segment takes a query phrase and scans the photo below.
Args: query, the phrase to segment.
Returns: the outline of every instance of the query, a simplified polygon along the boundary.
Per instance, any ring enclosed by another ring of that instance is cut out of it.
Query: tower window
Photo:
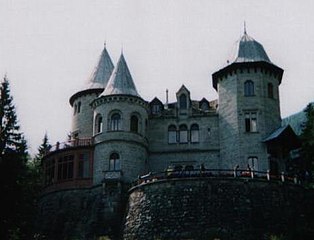
[[[188,129],[186,125],[180,125],[179,130],[179,139],[180,143],[187,143],[188,141]]]
[[[78,102],[77,107],[77,113],[80,113],[81,111],[81,102]]]
[[[268,97],[270,98],[274,98],[273,85],[272,83],[268,83],[267,87],[268,93]]]
[[[74,104],[74,116],[77,112],[77,104]]]
[[[193,124],[191,127],[191,133],[190,131],[191,137],[191,141],[192,143],[196,143],[199,142],[199,126],[197,124]]]
[[[180,109],[187,109],[187,98],[185,94],[181,94],[183,95],[180,95],[179,100],[180,105]]]
[[[138,124],[139,120],[138,122],[138,117],[133,115],[132,117],[131,115],[130,126],[130,131],[133,132],[137,133],[138,131]]]
[[[119,113],[115,113],[111,116],[110,123],[110,130],[115,131],[117,131],[121,130],[121,117]]]
[[[117,171],[121,170],[120,158],[118,153],[113,153],[110,155],[109,164],[109,170],[113,171]]]
[[[245,113],[245,131],[248,132],[257,132],[257,116],[256,112],[248,112],[250,113]]]
[[[95,134],[101,133],[103,128],[103,119],[101,115],[99,114],[98,113],[95,119]]]
[[[174,125],[170,125],[168,128],[168,143],[175,143],[177,142],[177,138],[176,134],[177,134],[176,130],[176,126]]]
[[[245,81],[244,86],[244,96],[254,96],[254,82],[250,80],[246,80],[248,81]]]

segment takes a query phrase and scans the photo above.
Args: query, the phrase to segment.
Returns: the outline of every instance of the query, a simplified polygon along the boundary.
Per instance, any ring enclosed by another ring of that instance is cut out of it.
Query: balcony
[[[91,138],[87,138],[85,139],[77,139],[71,140],[64,142],[58,142],[46,151],[46,155],[52,152],[53,152],[66,149],[74,148],[79,147],[83,147],[92,146],[93,144],[93,139]]]
[[[104,182],[109,181],[121,181],[123,176],[123,174],[121,170],[117,171],[111,170],[113,171],[108,170],[110,171],[104,171],[104,180],[103,180]]]

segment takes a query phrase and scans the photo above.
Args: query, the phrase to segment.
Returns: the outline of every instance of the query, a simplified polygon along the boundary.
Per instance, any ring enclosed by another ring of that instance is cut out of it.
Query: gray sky
[[[211,84],[211,74],[225,66],[227,59],[231,56],[235,43],[243,33],[243,22],[246,21],[247,31],[250,36],[262,43],[272,62],[285,70],[283,80],[280,89],[282,118],[304,109],[308,102],[314,100],[314,80],[313,76],[314,64],[314,1],[270,0],[259,1],[245,0],[155,0],[129,1],[106,0],[0,0],[0,76],[7,74],[11,84],[11,89],[21,127],[27,138],[31,152],[35,153],[46,131],[51,142],[64,141],[70,131],[72,111],[68,101],[69,97],[81,87],[91,74],[106,41],[108,50],[114,63],[116,63],[122,49],[139,93],[146,100],[151,100],[156,96],[165,102],[165,91],[168,87],[170,101],[175,100],[175,93],[183,83],[191,92],[192,99],[199,100],[204,96],[209,100],[216,99],[217,95]]]

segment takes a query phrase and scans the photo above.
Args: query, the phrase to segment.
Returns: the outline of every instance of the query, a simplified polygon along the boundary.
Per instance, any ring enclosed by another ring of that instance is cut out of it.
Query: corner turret
[[[72,138],[91,138],[93,134],[93,112],[90,104],[93,100],[99,96],[99,95],[105,88],[113,70],[114,66],[105,45],[104,48],[100,56],[97,64],[91,76],[85,84],[83,88],[70,97],[70,103],[73,108],[72,126],[71,135]]]
[[[263,139],[280,127],[281,122],[279,98],[279,86],[282,80],[283,70],[272,63],[262,45],[251,37],[245,31],[243,35],[237,43],[237,47],[234,58],[230,64],[216,72],[212,75],[213,87],[217,90],[219,98],[219,117],[220,149],[221,167],[230,169],[238,165],[242,168],[246,168],[248,165],[255,170],[265,171],[269,169],[269,153]]]

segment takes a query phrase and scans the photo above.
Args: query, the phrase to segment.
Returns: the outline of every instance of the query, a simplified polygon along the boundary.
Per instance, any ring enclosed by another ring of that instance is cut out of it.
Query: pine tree
[[[304,125],[301,136],[300,136],[302,141],[301,152],[301,156],[303,164],[303,169],[306,171],[310,172],[314,171],[314,119],[314,109],[313,104],[308,104],[308,105],[305,110],[306,115],[307,119]]]
[[[28,158],[26,142],[18,124],[17,117],[13,103],[13,98],[10,94],[10,89],[8,80],[5,78],[0,84],[0,181],[1,201],[2,203],[0,209],[0,239],[18,239],[18,236],[22,236],[27,224],[24,213],[25,213],[25,204],[24,199],[25,197],[24,184],[27,177],[27,162]]]
[[[49,142],[47,133],[46,133],[43,138],[42,143],[38,148],[38,152],[35,157],[34,157],[32,166],[34,177],[37,181],[37,188],[41,188],[43,183],[42,162],[43,157],[44,157],[51,147],[51,145]]]

